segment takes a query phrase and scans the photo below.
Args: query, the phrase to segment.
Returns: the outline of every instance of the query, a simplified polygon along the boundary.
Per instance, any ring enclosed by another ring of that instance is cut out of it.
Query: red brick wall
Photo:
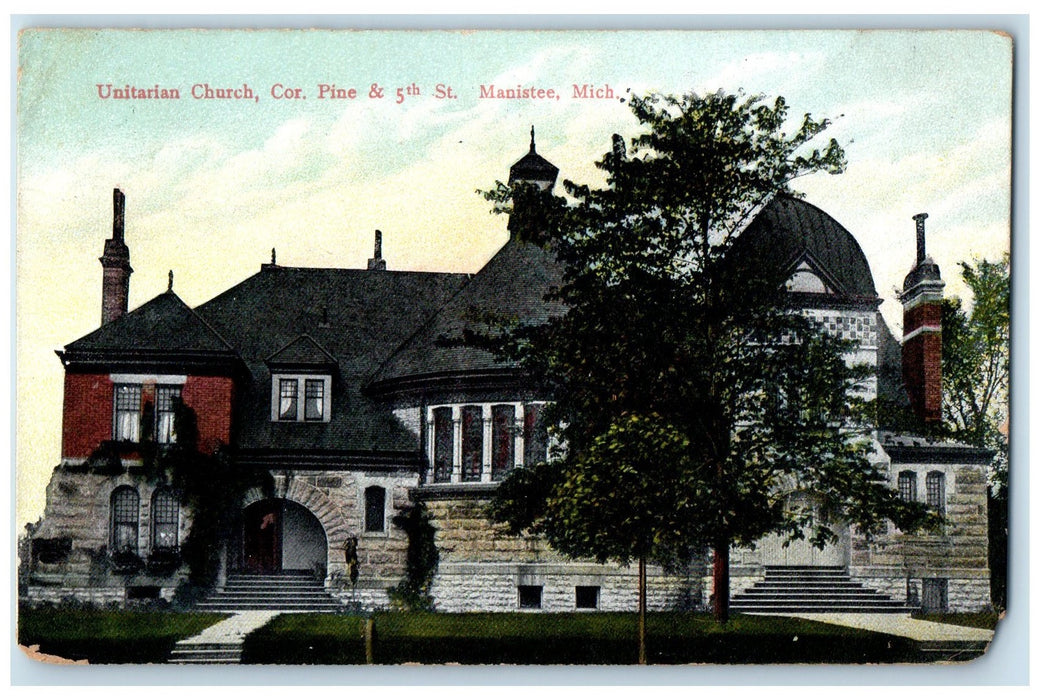
[[[941,325],[941,306],[937,303],[926,303],[915,307],[904,313],[904,334],[922,326],[932,326],[937,327]]]
[[[182,390],[182,395],[185,405],[193,409],[197,418],[199,434],[199,449],[207,453],[212,452],[221,444],[227,445],[230,441],[233,392],[233,383],[230,378],[189,376]]]
[[[63,413],[62,458],[81,459],[88,457],[102,441],[111,439],[113,415],[113,385],[107,374],[74,374],[67,373],[65,379]]]
[[[942,348],[941,333],[926,331],[904,342],[902,351],[903,363],[903,377],[913,411],[925,422],[940,421],[942,413],[942,379],[941,366]],[[904,314],[904,333],[908,334],[923,325],[941,326],[941,307],[937,304],[923,304]]]
[[[80,374],[66,373],[63,412],[62,457],[68,459],[85,459],[104,441],[112,438],[113,407],[113,385],[108,374]],[[182,395],[184,402],[196,412],[199,434],[199,450],[211,453],[218,445],[230,443],[233,390],[233,383],[230,378],[189,376],[183,388]],[[142,392],[142,406],[149,405],[154,407],[155,395],[154,385],[144,384]]]

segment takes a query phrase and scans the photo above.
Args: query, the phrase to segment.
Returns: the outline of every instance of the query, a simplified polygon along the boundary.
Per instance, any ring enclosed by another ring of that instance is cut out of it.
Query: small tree
[[[537,218],[545,234],[530,237],[552,247],[566,271],[558,296],[569,311],[541,326],[512,328],[497,346],[545,384],[555,402],[550,413],[567,445],[566,454],[548,464],[514,472],[498,491],[491,513],[516,531],[530,529],[567,554],[622,561],[668,560],[703,545],[714,549],[716,618],[728,619],[728,551],[732,544],[749,544],[772,531],[798,538],[811,526],[814,543],[820,546],[836,537],[818,514],[858,524],[870,536],[889,517],[908,530],[924,521],[924,507],[901,502],[871,460],[869,442],[862,438],[859,373],[843,360],[847,346],[825,334],[787,303],[783,287],[788,273],[765,251],[734,247],[740,233],[760,207],[802,174],[842,171],[845,154],[834,140],[814,149],[811,144],[829,125],[806,115],[789,134],[785,101],[723,94],[633,97],[630,107],[646,131],[631,140],[631,152],[619,135],[597,166],[607,174],[604,189],[565,183],[571,203],[544,193],[538,199],[549,212]],[[821,507],[808,511],[792,511],[785,496],[798,489],[811,491]],[[512,193],[500,183],[488,198],[502,202]],[[645,613],[645,578],[641,576],[640,613]]]

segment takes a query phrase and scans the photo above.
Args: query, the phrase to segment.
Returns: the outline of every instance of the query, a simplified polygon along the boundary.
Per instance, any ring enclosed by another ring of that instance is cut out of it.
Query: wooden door
[[[245,570],[257,573],[273,573],[281,570],[282,550],[282,510],[280,502],[271,500],[251,505],[246,510],[244,517],[243,548]]]

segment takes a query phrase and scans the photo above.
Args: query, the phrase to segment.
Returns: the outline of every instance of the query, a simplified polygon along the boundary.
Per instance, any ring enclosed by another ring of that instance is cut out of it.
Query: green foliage
[[[760,207],[777,194],[793,194],[789,183],[803,175],[844,170],[844,152],[834,140],[813,145],[830,122],[809,116],[790,121],[785,100],[722,93],[632,97],[629,105],[644,130],[627,144],[619,135],[597,165],[606,175],[606,188],[564,183],[570,200],[540,195],[542,243],[552,248],[565,268],[564,283],[555,295],[569,311],[539,327],[512,327],[484,341],[540,379],[555,401],[549,416],[563,436],[568,452],[551,464],[515,471],[499,489],[491,511],[513,529],[542,533],[554,547],[572,555],[626,561],[645,556],[665,562],[699,547],[751,543],[772,531],[802,538],[809,529],[817,546],[836,538],[827,522],[856,522],[870,535],[889,518],[908,531],[928,521],[923,505],[902,503],[870,460],[866,408],[859,396],[864,371],[845,364],[846,345],[828,336],[809,319],[793,311],[783,285],[790,273],[766,251],[741,244],[739,235]],[[817,503],[813,509],[791,509],[788,495],[809,491]],[[499,184],[487,197],[499,204],[510,189]]]
[[[176,443],[160,455],[160,473],[169,473],[172,486],[181,494],[182,503],[190,509],[193,517],[191,529],[181,548],[181,555],[189,570],[188,586],[179,591],[178,600],[191,601],[216,583],[221,568],[221,547],[230,540],[239,518],[243,496],[249,490],[258,486],[267,494],[273,494],[273,481],[269,473],[252,471],[237,464],[225,450],[218,450],[214,455],[198,452],[198,430],[195,412],[179,400],[175,400],[175,417]]]
[[[403,580],[388,591],[392,603],[397,607],[414,611],[429,611],[433,609],[433,599],[430,593],[430,588],[439,563],[439,554],[435,542],[435,530],[430,513],[421,501],[413,505],[405,507],[401,513],[393,517],[393,524],[401,529],[408,535],[408,546],[406,556],[406,572]]]

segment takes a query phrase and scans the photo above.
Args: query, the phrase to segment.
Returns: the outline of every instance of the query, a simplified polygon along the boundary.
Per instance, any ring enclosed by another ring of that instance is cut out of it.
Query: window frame
[[[153,492],[151,506],[151,548],[153,552],[160,551],[173,551],[179,549],[180,531],[180,500],[172,489],[165,487],[159,487]],[[158,545],[160,529],[161,526],[172,527],[173,545]],[[173,518],[161,519],[162,514],[168,515],[172,513]],[[160,498],[169,499],[166,503],[160,503]]]
[[[925,491],[926,497],[926,504],[940,515],[945,515],[947,494],[946,491],[946,476],[944,472],[939,470],[932,470],[927,473],[926,478],[926,487]]]
[[[155,405],[154,439],[157,444],[174,444],[176,440],[176,428],[175,424],[176,414],[176,400],[183,400],[183,385],[173,384],[157,384],[155,386]],[[163,435],[164,418],[168,419],[169,431],[168,436]],[[161,399],[164,395],[168,398],[169,406],[165,408]]]
[[[601,597],[601,586],[597,585],[575,585],[575,610],[599,610]],[[593,605],[582,605],[581,601],[580,591],[593,594]]]
[[[110,495],[109,543],[113,553],[124,552],[138,553],[140,546],[140,495],[137,489],[128,485],[123,485],[115,488]],[[120,529],[121,526],[132,528],[132,534],[123,535]],[[131,503],[122,504],[118,502],[125,496],[131,498]],[[132,507],[133,517],[129,514]]]
[[[363,492],[364,514],[363,531],[365,535],[378,535],[387,533],[387,520],[386,516],[387,504],[387,497],[388,489],[381,485],[377,484],[371,484],[365,488]],[[374,511],[375,499],[375,494],[378,494],[380,507],[379,512],[379,523],[380,527],[377,529],[371,527],[372,522],[370,518]]]
[[[308,423],[313,424],[326,423],[330,422],[331,406],[331,375],[306,373],[271,373],[271,421],[278,423]],[[314,386],[317,382],[321,382],[321,416],[317,418],[308,418],[307,393],[308,385]],[[295,386],[294,393],[295,408],[293,417],[283,417],[283,412],[281,408],[282,392],[282,386]]]
[[[141,420],[143,413],[143,383],[119,382],[113,384],[112,415],[112,436],[114,441],[137,443],[141,441]],[[123,392],[125,391],[136,393],[136,409],[125,405]],[[129,431],[129,435],[125,432],[124,427]],[[124,424],[124,420],[130,422]]]
[[[912,470],[901,470],[897,476],[897,489],[900,499],[906,502],[914,502],[918,500],[918,484],[917,473]]]

